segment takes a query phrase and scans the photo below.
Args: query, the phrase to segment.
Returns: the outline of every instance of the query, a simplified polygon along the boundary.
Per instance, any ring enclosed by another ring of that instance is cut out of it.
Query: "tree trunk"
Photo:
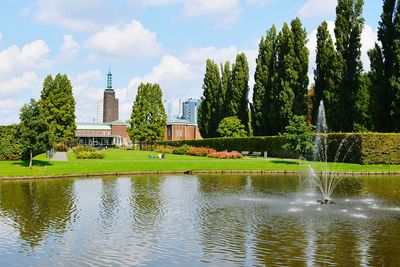
[[[30,160],[29,167],[31,170],[32,166],[32,150],[30,150]]]

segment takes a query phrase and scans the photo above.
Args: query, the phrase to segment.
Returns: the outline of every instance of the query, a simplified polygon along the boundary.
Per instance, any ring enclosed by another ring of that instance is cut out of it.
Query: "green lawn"
[[[119,172],[152,171],[176,171],[199,170],[286,170],[290,171],[295,170],[307,170],[310,163],[303,161],[301,165],[298,160],[290,160],[270,158],[266,159],[262,158],[245,158],[238,160],[230,160],[212,159],[204,157],[199,157],[175,155],[169,155],[164,159],[150,159],[148,155],[157,155],[157,153],[127,150],[105,150],[105,158],[100,160],[80,160],[76,159],[73,153],[68,153],[69,162],[51,162],[42,155],[35,157],[33,169],[26,168],[27,163],[22,161],[0,161],[0,176],[34,176],[39,175],[72,174],[104,173]],[[329,164],[330,169],[336,171],[375,172],[400,172],[400,165],[373,165],[367,166],[352,164]],[[317,169],[321,169],[323,165],[316,163],[312,163]]]

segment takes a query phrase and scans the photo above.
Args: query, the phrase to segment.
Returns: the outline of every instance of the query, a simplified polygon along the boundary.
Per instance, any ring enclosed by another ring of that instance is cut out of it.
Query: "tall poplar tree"
[[[339,85],[339,98],[337,114],[335,114],[340,122],[340,126],[338,130],[345,131],[353,131],[355,127],[364,127],[359,120],[359,115],[355,108],[356,102],[361,100],[356,98],[361,89],[361,75],[363,68],[361,60],[361,37],[364,21],[362,14],[364,0],[338,0],[336,11],[335,31],[336,41],[336,50],[340,67],[341,79]]]
[[[41,92],[41,97],[39,101],[39,105],[42,110],[50,129],[50,139],[53,144],[60,142],[70,141],[75,139],[76,125],[75,118],[75,100],[73,95],[71,82],[66,75],[58,74],[53,78],[50,74],[46,77],[43,84],[43,88]]]
[[[372,94],[374,99],[373,112],[373,118],[375,130],[384,132],[393,131],[400,131],[400,75],[399,71],[400,63],[400,0],[384,0],[383,5],[383,10],[379,24],[378,33],[378,39],[382,45],[376,44],[374,49],[369,52],[371,65]]]
[[[237,116],[245,127],[247,132],[249,132],[249,103],[248,99],[249,87],[248,83],[249,81],[249,71],[248,62],[244,52],[237,55],[235,63],[232,68],[231,87],[227,95],[228,103],[228,116]]]
[[[272,124],[272,134],[283,133],[293,115],[293,106],[295,98],[295,95],[293,91],[297,83],[298,74],[294,68],[295,54],[293,35],[288,25],[285,23],[281,31],[278,36],[277,61],[277,71],[274,78],[273,97],[274,103],[274,107],[271,114],[272,118],[271,122]]]
[[[276,72],[277,56],[277,34],[275,24],[267,32],[266,36],[262,38],[259,47],[258,56],[256,60],[255,82],[253,90],[253,113],[252,122],[254,134],[256,136],[260,136],[271,135],[272,133],[271,113],[273,112],[273,104],[274,104],[272,91],[273,87],[273,79]]]
[[[294,49],[294,53],[295,55],[293,64],[293,68],[297,74],[297,78],[294,84],[293,90],[295,98],[293,105],[293,114],[299,116],[307,114],[306,100],[305,100],[307,93],[309,81],[308,75],[309,61],[309,51],[307,47],[307,33],[305,28],[303,28],[302,24],[299,18],[297,18],[291,22],[291,30],[293,35]]]
[[[149,142],[160,140],[162,140],[164,136],[164,129],[167,119],[162,99],[162,92],[160,86],[157,84],[141,83],[138,88],[138,91],[134,103],[133,102],[131,117],[129,122],[130,126],[128,133],[132,141]]]
[[[227,94],[230,90],[231,86],[231,69],[230,62],[226,62],[225,64],[221,64],[221,75],[220,90],[218,96],[218,101],[219,99],[218,106],[219,120],[218,124],[226,117],[228,117],[227,112],[228,114],[228,106],[229,102],[228,101]]]
[[[338,113],[337,108],[339,95],[337,89],[338,89],[337,84],[340,79],[340,70],[337,63],[336,54],[332,37],[329,32],[327,22],[323,22],[317,29],[316,67],[314,71],[315,93],[315,97],[313,105],[313,122],[315,125],[317,118],[320,103],[322,99],[324,102],[326,113],[328,126],[334,131],[339,129],[340,123],[335,115]]]
[[[202,86],[203,90],[203,95],[201,103],[199,107],[198,114],[198,124],[201,135],[205,138],[217,137],[218,135],[217,131],[219,123],[220,116],[219,115],[219,105],[218,94],[220,90],[220,77],[218,65],[212,60],[208,59],[206,65],[206,71]]]

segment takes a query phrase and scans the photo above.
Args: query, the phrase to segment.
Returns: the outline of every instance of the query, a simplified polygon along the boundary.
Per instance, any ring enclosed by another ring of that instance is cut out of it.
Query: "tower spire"
[[[107,89],[112,89],[112,76],[111,71],[110,69],[107,75]]]
[[[110,63],[108,63],[108,67],[107,82],[107,89],[112,89],[112,77]]]

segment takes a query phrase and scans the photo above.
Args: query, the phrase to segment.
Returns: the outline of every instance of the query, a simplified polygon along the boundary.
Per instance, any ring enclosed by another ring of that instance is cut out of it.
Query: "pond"
[[[323,265],[356,266],[396,266],[400,261],[400,177],[360,177],[344,179],[334,191],[335,205],[320,205],[315,201],[321,198],[317,190],[307,185],[304,178],[296,176],[200,175],[196,176],[145,176],[110,178],[55,180],[0,181],[0,266],[121,266],[131,265],[140,266],[277,266],[319,266]]]

